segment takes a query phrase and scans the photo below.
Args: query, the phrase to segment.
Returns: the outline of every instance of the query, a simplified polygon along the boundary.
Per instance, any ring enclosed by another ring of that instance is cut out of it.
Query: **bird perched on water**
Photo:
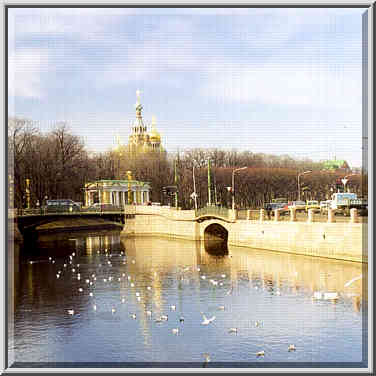
[[[79,288],[78,291],[81,292],[84,290],[81,288]]]
[[[173,328],[172,331],[173,334],[177,335],[179,333],[179,329],[177,328]]]
[[[231,333],[237,333],[238,329],[236,328],[230,328],[228,332]]]
[[[184,317],[180,317],[179,320],[180,323],[184,322]]]
[[[209,319],[201,312],[202,316],[203,316],[204,320],[201,324],[203,325],[207,325],[214,321],[216,317],[214,316]]]
[[[67,309],[68,314],[70,315],[74,315],[74,310],[73,309],[69,309],[68,311]]]
[[[260,356],[264,356],[265,354],[265,352],[264,351],[260,351],[255,354],[259,357]]]
[[[130,314],[131,318],[136,319],[136,315],[137,314],[134,313]]]
[[[291,344],[288,346],[288,351],[290,352],[291,351],[295,351],[296,349],[295,345]]]
[[[171,305],[170,308],[173,312],[174,311],[176,310],[176,306],[175,305]]]
[[[167,321],[168,319],[168,315],[161,315],[160,318],[162,321]]]

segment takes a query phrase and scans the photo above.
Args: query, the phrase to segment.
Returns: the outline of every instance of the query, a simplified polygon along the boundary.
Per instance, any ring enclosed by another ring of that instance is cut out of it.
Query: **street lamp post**
[[[342,179],[341,180],[344,186],[344,192],[346,192],[346,185],[349,179],[348,178],[348,177],[353,176],[359,175],[357,174],[349,174],[351,175],[347,175]]]
[[[232,210],[235,210],[235,200],[234,183],[234,178],[235,172],[246,169],[247,168],[245,165],[244,167],[238,168],[233,170],[232,173]]]
[[[298,187],[298,201],[300,201],[300,176],[305,174],[313,172],[310,170],[307,171],[303,172],[299,174],[298,175],[297,179]]]
[[[193,185],[194,191],[192,195],[191,194],[191,198],[193,196],[195,208],[196,212],[197,210],[197,195],[196,191],[195,176],[195,167],[193,164]]]

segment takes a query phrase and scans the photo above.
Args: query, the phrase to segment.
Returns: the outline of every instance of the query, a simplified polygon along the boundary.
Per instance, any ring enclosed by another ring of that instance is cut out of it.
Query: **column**
[[[260,209],[260,215],[259,219],[261,223],[262,222],[265,220],[265,211],[264,209]]]
[[[335,211],[333,209],[329,208],[328,209],[328,221],[326,222],[331,223],[337,222],[335,220]]]
[[[350,209],[351,224],[352,223],[358,223],[358,212],[357,208],[354,208]]]
[[[295,208],[290,208],[290,221],[297,221],[296,210]]]
[[[314,209],[308,209],[308,222],[314,222]]]

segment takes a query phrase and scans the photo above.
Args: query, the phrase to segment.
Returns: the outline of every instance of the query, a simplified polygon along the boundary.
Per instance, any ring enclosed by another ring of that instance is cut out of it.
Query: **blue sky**
[[[144,120],[149,126],[154,115],[166,149],[172,151],[195,147],[215,147],[278,154],[288,154],[294,157],[318,160],[330,158],[347,159],[351,166],[362,166],[362,14],[366,9],[276,9],[140,9],[114,8],[9,9],[9,115],[34,119],[42,131],[49,131],[57,121],[67,121],[73,133],[82,136],[90,151],[106,151],[115,145],[115,136],[119,134],[123,142],[127,142],[135,115],[136,90],[140,89]]]

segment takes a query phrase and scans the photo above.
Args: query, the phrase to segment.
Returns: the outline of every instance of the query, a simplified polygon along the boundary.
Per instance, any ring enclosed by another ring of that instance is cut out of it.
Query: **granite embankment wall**
[[[346,222],[336,223],[312,222],[301,222],[242,220],[234,222],[228,222],[218,219],[211,219],[200,222],[195,221],[195,211],[184,211],[161,207],[137,206],[129,209],[122,235],[127,236],[139,235],[146,236],[160,236],[181,239],[204,240],[204,234],[209,225],[215,223],[220,225],[228,231],[228,244],[233,245],[282,252],[361,262],[367,262],[367,224]]]

